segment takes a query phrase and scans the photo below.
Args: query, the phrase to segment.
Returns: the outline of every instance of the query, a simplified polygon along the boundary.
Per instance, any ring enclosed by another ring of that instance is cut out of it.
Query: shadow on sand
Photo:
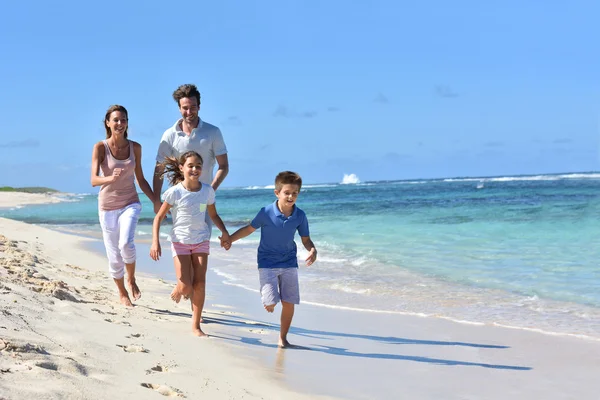
[[[294,346],[288,349],[315,351],[338,356],[409,361],[451,366],[470,366],[495,369],[525,371],[532,370],[532,367],[482,363],[395,354],[377,353],[358,353],[345,348],[323,345],[315,345],[310,347],[300,346]],[[510,346],[496,345],[462,342],[413,339],[388,336],[378,336],[305,329],[298,327],[292,327],[289,333],[301,336],[323,340],[333,340],[337,337],[371,340],[389,344],[404,344],[446,346],[461,346],[488,349],[506,349]],[[280,326],[260,321],[249,320],[235,315],[229,315],[225,318],[219,314],[206,311],[203,315],[204,323],[212,323],[243,328],[260,328],[278,332]],[[278,349],[277,344],[262,343],[261,339],[243,336],[223,337],[225,336],[210,335],[222,339],[235,341],[250,345]],[[168,310],[155,309],[148,307],[151,313],[172,316],[190,318],[190,313],[173,312]]]

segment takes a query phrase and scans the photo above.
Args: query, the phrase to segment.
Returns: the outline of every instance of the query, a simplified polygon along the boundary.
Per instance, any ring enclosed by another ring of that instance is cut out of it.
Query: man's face
[[[195,97],[187,98],[189,97],[183,97],[179,102],[179,109],[182,116],[186,123],[191,124],[195,124],[198,119],[199,105]]]

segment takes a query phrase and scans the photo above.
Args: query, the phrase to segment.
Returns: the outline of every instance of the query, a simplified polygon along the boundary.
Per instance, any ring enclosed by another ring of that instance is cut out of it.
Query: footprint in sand
[[[136,333],[135,334],[127,335],[126,338],[139,338],[143,336],[142,334]]]
[[[262,329],[244,329],[251,333],[262,335],[268,335],[269,333],[269,331]]]
[[[112,319],[108,318],[107,318],[103,320],[110,323],[115,323],[131,327],[133,325],[127,321],[116,321]]]
[[[138,345],[118,345],[118,344],[115,346],[121,347],[125,352],[132,353],[140,352],[144,353],[148,353],[149,351],[143,347]]]
[[[177,365],[163,366],[159,364],[158,364],[153,367],[149,368],[151,369],[146,370],[146,374],[150,374],[156,372],[167,372],[175,367]]]
[[[222,311],[218,310],[213,312],[216,313],[227,315],[242,315],[242,314],[237,312],[231,311]]]
[[[91,309],[91,311],[96,312],[100,314],[105,314],[104,312],[96,308],[92,308],[94,309]]]
[[[54,363],[50,362],[39,362],[35,364],[38,367],[45,369],[54,371],[58,371],[58,365]]]
[[[147,388],[152,389],[158,392],[164,396],[173,397],[180,397],[185,398],[185,397],[181,391],[177,389],[169,387],[170,386],[148,383],[141,383],[141,386]]]
[[[27,343],[23,344],[16,344],[2,340],[4,346],[3,350],[8,352],[23,353],[35,353],[47,355],[49,354],[42,346],[34,344]]]

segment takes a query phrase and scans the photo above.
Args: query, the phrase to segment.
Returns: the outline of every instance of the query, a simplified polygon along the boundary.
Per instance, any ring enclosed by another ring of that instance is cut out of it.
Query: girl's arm
[[[309,255],[306,259],[306,265],[309,266],[313,264],[316,261],[317,257],[317,250],[309,236],[305,236],[307,237],[301,237],[302,242],[305,248],[309,251]]]
[[[166,216],[171,207],[170,203],[163,202],[161,207],[154,219],[153,223],[152,232],[152,243],[150,251],[150,255],[152,259],[156,261],[160,259],[161,253],[161,248],[160,244],[159,235],[160,225],[162,221]]]
[[[216,208],[215,203],[207,205],[207,209],[210,217],[213,222],[222,233],[223,234],[219,238],[221,242],[221,246],[227,250],[231,247],[230,237],[228,232],[222,220],[218,214]]]
[[[100,177],[100,165],[103,160],[105,156],[104,152],[105,152],[104,146],[102,142],[98,142],[93,149],[91,167],[91,185],[94,187],[112,183],[118,179],[119,175],[113,175],[106,177]]]
[[[155,196],[149,184],[144,177],[141,163],[142,155],[142,148],[140,144],[136,142],[132,142],[134,151],[136,164],[135,169],[135,174],[138,184],[140,188],[153,204],[156,201]]]

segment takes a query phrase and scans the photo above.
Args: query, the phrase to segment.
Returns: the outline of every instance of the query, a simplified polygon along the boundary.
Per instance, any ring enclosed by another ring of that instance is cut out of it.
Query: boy
[[[302,179],[296,172],[285,171],[278,174],[275,180],[275,194],[277,199],[274,203],[262,208],[250,224],[236,231],[230,238],[230,243],[252,234],[256,229],[261,228],[261,237],[257,255],[262,301],[265,309],[269,312],[273,312],[276,304],[280,299],[282,304],[281,323],[279,343],[280,348],[290,347],[287,337],[294,313],[294,306],[300,302],[298,277],[297,248],[293,238],[297,230],[304,246],[310,252],[305,260],[308,267],[317,259],[317,251],[309,235],[308,221],[304,212],[295,205],[299,193],[302,185]],[[229,249],[230,244],[224,248]]]

